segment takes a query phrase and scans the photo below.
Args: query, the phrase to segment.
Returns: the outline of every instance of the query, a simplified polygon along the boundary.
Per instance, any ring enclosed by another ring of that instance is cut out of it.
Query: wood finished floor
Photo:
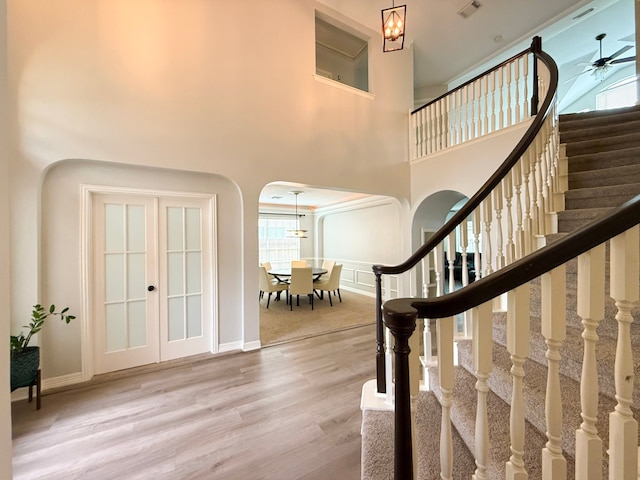
[[[14,479],[93,479],[202,479],[355,480],[360,478],[361,416],[359,406],[362,384],[375,377],[375,326],[365,326],[279,345],[252,352],[225,355],[167,369],[109,381],[44,396],[40,412],[26,401],[14,402],[12,407],[14,450],[13,459]]]

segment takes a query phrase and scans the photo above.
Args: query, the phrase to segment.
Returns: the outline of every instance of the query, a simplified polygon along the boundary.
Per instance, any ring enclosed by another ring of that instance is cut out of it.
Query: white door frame
[[[210,344],[212,353],[217,353],[219,348],[218,331],[218,280],[217,237],[215,233],[217,226],[217,218],[216,195],[209,193],[200,193],[177,191],[153,190],[122,187],[82,184],[81,189],[81,285],[82,289],[81,326],[81,357],[82,361],[81,374],[82,381],[86,381],[92,378],[95,372],[94,359],[94,335],[92,295],[93,287],[93,233],[92,205],[94,195],[101,194],[140,195],[140,196],[198,198],[211,201],[210,238],[211,263],[202,267],[208,269],[212,284],[209,309],[211,313],[210,318],[211,335]]]

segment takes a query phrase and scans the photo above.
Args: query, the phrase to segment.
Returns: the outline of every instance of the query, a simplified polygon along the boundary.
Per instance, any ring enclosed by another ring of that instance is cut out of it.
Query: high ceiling
[[[543,38],[543,48],[555,59],[560,71],[559,99],[561,111],[577,99],[599,85],[597,81],[590,73],[582,74],[599,56],[597,35],[607,33],[603,43],[603,56],[610,55],[626,45],[633,46],[623,56],[635,56],[635,27],[634,0],[476,0],[481,6],[466,19],[456,13],[471,0],[397,0],[396,5],[407,4],[406,45],[412,44],[414,55],[414,83],[417,100],[429,97],[422,92],[441,92],[447,84],[457,83],[484,70],[488,61],[490,66],[529,47],[533,36],[538,35]],[[260,198],[261,204],[282,205],[294,205],[295,197],[287,193],[292,190],[306,191],[299,198],[299,205],[316,208],[364,197],[358,194],[282,184],[273,184],[265,187]],[[381,10],[392,5],[390,0],[317,0],[332,9],[375,31],[380,29]],[[614,67],[614,69],[635,67],[635,61]]]

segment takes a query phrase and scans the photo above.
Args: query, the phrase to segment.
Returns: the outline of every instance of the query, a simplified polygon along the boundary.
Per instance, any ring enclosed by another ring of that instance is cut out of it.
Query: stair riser
[[[624,135],[611,138],[578,142],[567,144],[566,149],[566,153],[568,157],[576,155],[589,154],[595,153],[610,152],[636,146],[640,144],[640,134],[633,134],[631,135]]]
[[[588,208],[613,208],[619,206],[635,197],[637,193],[636,194],[614,195],[601,197],[577,196],[575,198],[565,197],[565,207],[567,210]]]
[[[569,131],[561,130],[560,135],[560,139],[561,143],[566,143],[583,141],[588,140],[607,139],[616,136],[623,135],[640,131],[640,119],[635,119],[631,121],[619,121],[614,124],[607,124],[600,126],[596,126],[573,129]]]
[[[568,131],[580,128],[587,128],[596,126],[607,125],[613,123],[618,123],[640,119],[640,108],[637,106],[630,106],[621,108],[602,111],[597,111],[567,114],[563,114],[559,116],[560,121],[559,126],[561,132]]]
[[[640,184],[640,164],[636,165],[596,170],[570,173],[568,178],[569,184],[569,194],[572,189],[590,188],[612,186],[616,186],[634,184]]]
[[[589,171],[596,171],[607,168],[636,165],[640,165],[640,148],[636,147],[632,147],[626,149],[618,150],[613,154],[606,152],[591,154],[587,154],[571,157],[568,164],[568,169],[569,173]]]

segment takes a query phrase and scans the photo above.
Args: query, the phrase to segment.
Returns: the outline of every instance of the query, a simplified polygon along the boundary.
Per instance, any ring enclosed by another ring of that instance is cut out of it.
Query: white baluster
[[[481,204],[483,208],[482,212],[484,227],[484,253],[483,257],[485,260],[484,273],[483,277],[493,272],[492,263],[492,243],[491,232],[492,214],[491,195],[489,194]]]
[[[427,154],[427,125],[428,121],[427,116],[427,109],[423,109],[419,111],[420,139],[420,156],[423,156]]]
[[[447,236],[446,240],[447,244],[448,256],[449,280],[449,284],[448,293],[455,291],[454,267],[455,261],[456,252],[455,247],[455,235],[453,232]]]
[[[523,178],[523,190],[524,196],[523,200],[524,210],[524,219],[523,223],[524,239],[524,254],[525,256],[532,252],[532,238],[533,219],[531,218],[530,181],[531,176],[530,171],[530,164],[531,146],[523,156],[521,160],[521,167]]]
[[[462,90],[457,90],[455,94],[456,96],[457,115],[456,130],[456,138],[455,145],[462,143],[463,139],[463,127],[464,123],[463,106],[463,94]]]
[[[470,311],[473,324],[473,356],[475,373],[477,378],[476,386],[477,394],[477,405],[475,433],[475,457],[477,467],[473,476],[473,480],[483,480],[488,479],[487,470],[490,446],[488,413],[487,408],[487,396],[489,389],[487,381],[492,369],[492,315],[491,302],[487,302]]]
[[[523,180],[522,169],[523,159],[521,158],[514,166],[512,170],[513,183],[515,188],[516,221],[515,245],[516,253],[516,258],[519,259],[523,257],[525,253],[525,245],[523,225],[523,213],[521,193],[521,188]]]
[[[423,370],[423,380],[422,391],[431,391],[431,387],[429,370],[429,366],[432,365],[433,360],[432,341],[432,337],[430,325],[430,319],[423,319],[423,355],[424,359]]]
[[[506,257],[507,264],[514,262],[516,258],[515,255],[514,226],[512,209],[513,189],[513,172],[512,175],[508,175],[504,178],[503,183],[504,196],[506,204],[506,208],[505,210],[507,217],[506,221],[507,225]]]
[[[450,414],[452,402],[452,394],[454,383],[454,347],[453,343],[454,333],[454,321],[453,317],[438,319],[437,326],[438,360],[439,366],[438,371],[442,397],[441,401],[442,407],[440,444],[441,480],[448,480],[452,479],[453,463],[453,454],[451,420]]]
[[[433,153],[437,151],[437,147],[436,140],[437,142],[436,119],[436,108],[434,104],[429,106],[429,153]]]
[[[490,75],[491,95],[491,113],[490,130],[491,132],[496,131],[497,126],[496,123],[496,100],[495,102],[496,94],[496,85],[497,79],[496,77],[497,71],[493,71]]]
[[[512,89],[512,63],[505,66],[506,70],[506,77],[507,99],[507,116],[506,127],[513,125],[513,116],[512,105],[513,101],[511,87]]]
[[[523,91],[524,89],[523,95],[524,99],[523,114],[523,118],[528,118],[530,115],[529,102],[528,97],[529,67],[530,54],[526,53],[523,57]]]
[[[596,344],[599,338],[597,332],[598,325],[604,317],[605,259],[605,245],[603,244],[578,257],[577,292],[577,313],[582,319],[583,330],[582,335],[584,342],[580,389],[581,395],[581,416],[583,421],[576,433],[575,477],[579,479],[602,480],[603,453],[603,445],[596,426],[598,409],[598,377],[596,353]]]
[[[465,141],[469,141],[473,138],[471,134],[472,122],[472,101],[471,96],[470,89],[472,89],[472,85],[468,85],[464,87],[465,97],[464,95],[465,117]]]
[[[506,465],[506,480],[525,480],[529,478],[523,461],[525,428],[525,415],[523,391],[524,365],[525,360],[529,355],[529,329],[530,317],[529,284],[525,284],[508,293],[507,330],[507,348],[511,356],[512,364],[511,372],[513,380],[512,399],[510,417],[511,456]]]
[[[521,103],[520,90],[519,88],[521,79],[520,78],[520,64],[521,58],[517,58],[514,62],[515,92],[515,122],[518,123],[520,122],[522,118],[520,108]]]
[[[530,174],[531,214],[531,229],[530,234],[534,236],[538,235],[539,231],[538,226],[538,204],[537,202],[538,198],[537,194],[538,192],[537,181],[539,172],[537,168],[538,153],[536,140],[534,142],[529,154],[530,166]],[[531,248],[532,246],[532,251],[536,249],[535,244],[532,238]]]
[[[496,269],[499,270],[505,266],[505,258],[503,252],[503,244],[504,246],[502,223],[503,199],[503,195],[502,182],[499,182],[495,189],[493,190],[492,195],[493,206],[495,211],[496,225]]]
[[[435,139],[436,151],[439,151],[443,149],[442,138],[443,133],[442,130],[442,100],[439,100],[434,106],[436,112],[435,125]]]
[[[470,133],[469,138],[474,140],[477,136],[476,129],[476,125],[477,115],[475,106],[476,102],[476,82],[472,82],[469,86],[470,92]]]
[[[443,148],[448,148],[452,143],[451,135],[452,137],[451,121],[450,117],[451,113],[451,108],[452,96],[447,96],[443,101]]]
[[[482,277],[482,273],[481,244],[480,246],[481,223],[480,206],[473,211],[472,216],[472,226],[474,245],[474,264],[476,276],[476,280]]]
[[[488,85],[489,75],[484,75],[486,76],[482,79],[482,83],[484,92],[484,102],[483,125],[483,130],[482,134],[485,135],[489,132],[489,100]]]
[[[561,358],[560,350],[566,337],[566,269],[564,265],[542,275],[541,280],[542,305],[541,320],[541,328],[547,347],[546,357],[548,364],[545,405],[547,436],[548,441],[542,451],[542,477],[551,480],[566,480],[567,472],[566,461],[562,454],[561,438],[562,434],[562,405],[559,366]]]
[[[469,284],[469,280],[467,254],[469,245],[468,230],[468,219],[465,219],[459,226],[459,240],[461,245],[462,265],[462,285],[465,286]]]
[[[503,84],[504,68],[506,67],[502,67],[495,71],[498,75],[498,81],[499,103],[499,125],[498,127],[500,130],[504,128],[504,93]]]
[[[443,279],[444,275],[442,275],[444,266],[444,254],[443,247],[442,243],[439,243],[434,250],[435,275],[436,279],[436,296],[442,296],[444,293]]]
[[[609,476],[610,480],[628,480],[635,479],[638,466],[638,426],[630,408],[632,401],[634,382],[634,374],[630,328],[633,318],[630,311],[638,299],[639,243],[638,226],[610,240],[610,295],[615,301],[617,309],[618,334],[615,364],[615,383],[617,404],[609,419]]]

